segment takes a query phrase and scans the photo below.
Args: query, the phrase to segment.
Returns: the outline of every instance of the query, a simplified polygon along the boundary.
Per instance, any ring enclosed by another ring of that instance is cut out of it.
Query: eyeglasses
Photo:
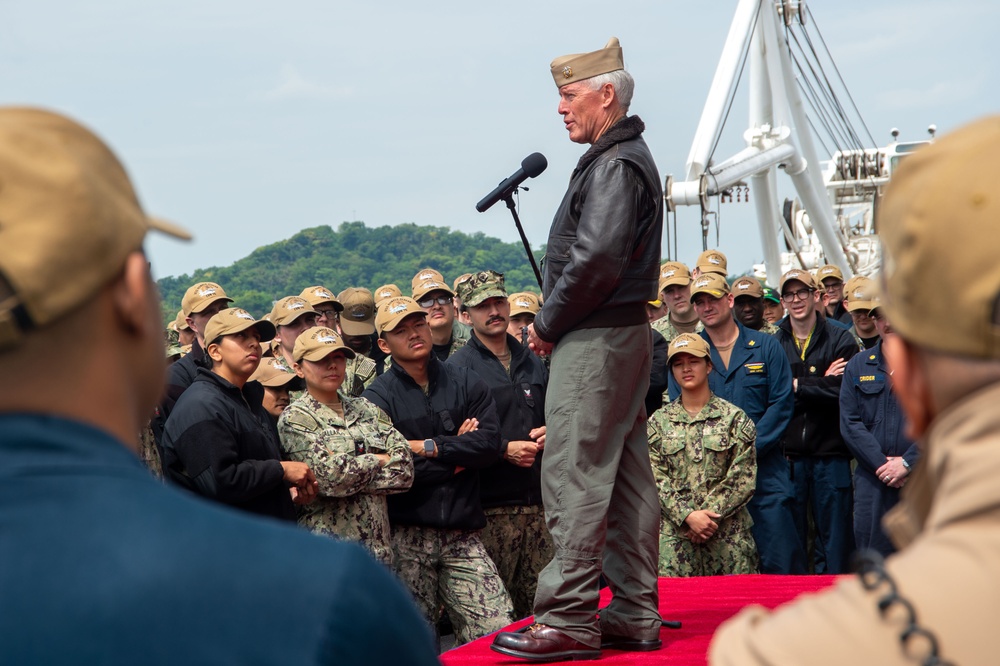
[[[337,312],[335,308],[314,308],[321,318],[322,317],[331,318],[335,316]]]
[[[418,305],[423,308],[431,308],[435,303],[441,305],[446,305],[452,302],[452,298],[449,296],[439,296],[437,297],[429,297],[418,301]]]
[[[789,303],[795,300],[805,301],[814,290],[806,288],[807,289],[802,289],[792,292],[782,293],[781,298],[784,302]]]
[[[828,284],[824,285],[824,291],[827,293],[834,293],[842,290],[843,286],[843,282],[835,282],[837,283]]]

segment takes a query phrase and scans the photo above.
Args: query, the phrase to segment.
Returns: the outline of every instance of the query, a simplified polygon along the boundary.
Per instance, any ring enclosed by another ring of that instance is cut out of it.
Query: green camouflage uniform
[[[651,416],[647,425],[651,461],[659,492],[661,507],[660,555],[659,572],[661,576],[692,576],[755,573],[759,570],[755,543],[751,534],[752,520],[746,507],[754,492],[756,480],[756,427],[744,411],[714,395],[696,417],[690,417],[679,400],[665,405]],[[717,533],[704,544],[696,544],[687,537],[688,529],[683,520],[693,511],[707,509],[722,515]]]
[[[510,595],[515,619],[526,617],[532,613],[538,574],[553,558],[554,552],[551,536],[546,526],[544,510],[540,505],[527,506],[503,506],[484,509],[487,519],[487,524],[482,533],[481,537],[487,552],[496,565],[499,573]]]
[[[278,428],[283,452],[287,459],[307,463],[320,483],[318,497],[312,504],[299,507],[299,524],[317,533],[359,542],[366,547],[381,561],[392,566],[391,535],[385,494],[404,492],[411,486],[414,476],[412,453],[406,440],[393,426],[385,414],[366,400],[340,394],[345,417],[306,394],[286,407],[279,419]],[[389,454],[390,462],[382,468],[375,457],[376,453]]]
[[[463,644],[504,628],[511,622],[511,602],[503,583],[481,540],[479,530],[442,529],[422,526],[393,525],[392,537],[396,573],[413,595],[424,616],[433,620],[440,616],[439,600],[445,608],[459,608],[461,612],[448,612],[454,628],[457,644]],[[439,576],[429,575],[435,571],[441,571]]]
[[[452,332],[452,340],[448,355],[450,357],[459,349],[467,344],[471,336],[471,327],[462,323],[457,318],[453,321]]]
[[[776,335],[780,329],[777,325],[764,321],[762,326],[759,330],[764,333],[771,335]]]
[[[651,327],[662,335],[668,343],[680,333],[672,323],[668,314],[651,323]],[[695,327],[694,333],[700,333],[703,329],[703,325],[699,320]]]
[[[139,457],[143,462],[157,478],[163,478],[161,459],[158,448],[156,446],[151,426],[151,422],[147,422],[139,435],[138,441],[139,445]]]
[[[341,389],[348,395],[355,397],[360,397],[361,393],[366,389],[377,376],[376,369],[377,367],[375,361],[361,354],[357,354],[353,359],[347,359],[344,382]]]

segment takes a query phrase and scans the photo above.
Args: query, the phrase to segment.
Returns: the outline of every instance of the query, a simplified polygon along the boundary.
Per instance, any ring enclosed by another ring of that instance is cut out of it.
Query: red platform
[[[682,629],[661,629],[661,636],[664,646],[660,651],[648,653],[634,653],[605,650],[602,656],[601,663],[638,665],[649,664],[670,664],[674,666],[701,666],[707,663],[706,656],[711,637],[718,626],[745,606],[753,604],[774,608],[802,594],[817,591],[832,585],[838,576],[802,576],[741,575],[695,578],[659,578],[660,610],[664,619],[682,621]],[[488,649],[494,637],[490,635],[442,654],[441,661],[446,666],[526,663],[499,654]],[[602,606],[610,601],[610,591],[605,589],[600,597]],[[529,624],[531,620],[523,620],[510,626],[507,630],[514,630]]]

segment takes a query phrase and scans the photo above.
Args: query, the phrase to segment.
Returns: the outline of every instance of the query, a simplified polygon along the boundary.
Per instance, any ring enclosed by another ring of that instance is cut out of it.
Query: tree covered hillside
[[[286,240],[262,247],[230,266],[199,269],[192,274],[159,279],[165,322],[173,321],[187,287],[203,281],[220,283],[236,305],[259,317],[270,311],[273,301],[288,295],[298,294],[308,286],[323,285],[337,293],[348,287],[359,286],[372,290],[386,283],[394,283],[408,296],[412,277],[423,267],[438,269],[450,283],[461,274],[489,268],[504,272],[508,292],[525,290],[540,291],[521,243],[506,243],[479,233],[471,235],[441,227],[419,226],[413,224],[367,228],[362,221],[342,223],[337,231],[326,225],[304,230]],[[541,251],[536,251],[536,261],[540,261]]]

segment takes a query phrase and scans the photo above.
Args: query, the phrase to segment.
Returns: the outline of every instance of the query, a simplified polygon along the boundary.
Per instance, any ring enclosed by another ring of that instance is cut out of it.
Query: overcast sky
[[[385,2],[186,0],[0,0],[0,103],[40,105],[66,112],[98,131],[122,157],[148,210],[190,228],[197,237],[190,245],[156,238],[147,245],[158,276],[182,274],[213,265],[228,265],[259,246],[288,237],[302,228],[359,219],[372,226],[410,222],[517,240],[516,231],[503,204],[479,215],[473,205],[534,150],[546,154],[550,167],[521,196],[520,214],[534,246],[542,243],[573,166],[586,147],[569,142],[556,109],[558,97],[547,66],[555,56],[598,49],[614,34],[621,39],[627,67],[638,81],[631,111],[647,124],[646,137],[662,174],[681,174],[735,6],[735,0],[619,2]],[[1000,108],[1000,70],[992,62],[1000,19],[1000,2],[984,0],[947,5],[910,0],[814,0],[809,6],[874,137],[884,145],[893,126],[901,129],[901,139],[923,139],[931,122],[943,132]],[[742,272],[763,258],[750,205],[733,203],[722,207],[721,249],[729,255],[731,272]],[[680,259],[691,263],[702,249],[697,210],[680,210]],[[739,151],[747,120],[743,88],[718,153]]]

